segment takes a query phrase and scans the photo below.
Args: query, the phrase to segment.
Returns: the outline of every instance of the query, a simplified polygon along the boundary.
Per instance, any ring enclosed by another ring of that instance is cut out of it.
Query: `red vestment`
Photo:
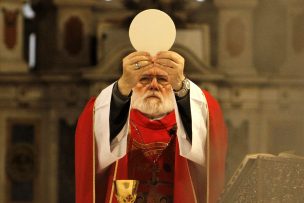
[[[143,115],[139,110],[132,109],[130,113],[130,132],[128,138],[128,175],[127,179],[134,179],[139,180],[139,187],[137,193],[137,198],[142,202],[146,200],[149,202],[161,202],[160,200],[167,202],[172,202],[173,196],[174,164],[175,156],[176,126],[175,113],[173,111],[164,117],[158,120],[152,120]],[[120,167],[121,170],[125,170],[125,168]]]
[[[91,99],[86,106],[84,110],[79,118],[75,138],[75,160],[76,192],[76,203],[86,203],[117,202],[113,194],[112,179],[125,179],[129,176],[127,170],[119,170],[119,168],[128,168],[128,155],[117,161],[117,168],[114,162],[105,173],[103,177],[95,176],[95,162],[96,158],[95,153],[95,146],[93,130],[93,110],[95,99]],[[225,161],[227,146],[227,134],[225,125],[223,119],[221,110],[217,102],[208,92],[204,91],[204,94],[207,100],[209,113],[209,138],[207,150],[208,158],[208,178],[209,203],[215,203],[224,185]],[[191,179],[188,160],[178,154],[179,151],[178,144],[176,144],[174,175],[174,188],[173,193],[174,203],[192,203],[196,202],[194,194],[193,182]],[[197,192],[204,190],[204,188],[199,188]],[[106,176],[108,180],[108,184],[106,184],[107,180],[105,178]]]

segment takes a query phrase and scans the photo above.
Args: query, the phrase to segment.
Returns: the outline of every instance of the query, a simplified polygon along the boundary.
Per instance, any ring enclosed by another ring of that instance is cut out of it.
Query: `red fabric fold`
[[[75,139],[75,165],[76,199],[76,203],[93,203],[93,190],[94,192],[93,185],[93,158],[94,160],[93,153],[93,110],[95,98],[90,99],[79,118],[77,125]]]
[[[209,199],[209,203],[213,203],[217,202],[217,200],[224,186],[225,180],[225,164],[227,148],[227,128],[226,128],[222,112],[220,107],[217,101],[211,96],[209,92],[203,91],[207,100],[208,104],[209,114],[209,143],[210,163],[209,167],[210,175],[209,180],[210,178],[209,189],[210,187]]]
[[[174,203],[195,203],[195,199],[194,195],[195,195],[190,174],[188,163],[187,159],[179,155],[179,145],[177,140],[176,147],[175,164],[174,185]]]

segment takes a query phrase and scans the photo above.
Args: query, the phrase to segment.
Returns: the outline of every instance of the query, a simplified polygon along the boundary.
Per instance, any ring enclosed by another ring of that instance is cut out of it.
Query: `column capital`
[[[304,1],[302,0],[286,0],[282,2],[284,3],[284,4],[288,6],[304,6]]]
[[[224,0],[214,0],[215,5],[220,8],[239,8],[248,9],[252,8],[252,9],[256,7],[258,3],[258,1],[256,0]]]
[[[23,4],[23,1],[19,0],[11,0],[13,1],[5,0],[0,0],[0,7],[3,7],[8,6],[12,8],[12,7],[21,9]]]
[[[0,3],[5,3],[18,4],[23,4],[24,2],[24,0],[0,0]]]
[[[27,72],[27,65],[23,58],[23,50],[24,42],[23,29],[24,31],[23,24],[22,8],[23,2],[20,0],[14,0],[10,1],[6,0],[0,0],[0,29],[2,33],[0,35],[0,72]]]
[[[218,27],[219,33],[218,38],[219,36],[218,63],[219,67],[228,74],[233,75],[255,75],[256,72],[253,61],[253,18],[252,14],[256,5],[257,5],[257,0],[215,0],[215,4],[219,9],[219,22]]]
[[[96,4],[96,1],[92,0],[54,0],[54,3],[58,6],[74,6],[72,7],[77,6],[92,6]]]

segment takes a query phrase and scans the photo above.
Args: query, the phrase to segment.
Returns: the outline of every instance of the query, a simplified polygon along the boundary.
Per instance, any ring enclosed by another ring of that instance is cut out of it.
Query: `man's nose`
[[[158,90],[159,89],[159,85],[157,81],[157,78],[155,77],[154,76],[150,84],[149,88],[154,90]]]

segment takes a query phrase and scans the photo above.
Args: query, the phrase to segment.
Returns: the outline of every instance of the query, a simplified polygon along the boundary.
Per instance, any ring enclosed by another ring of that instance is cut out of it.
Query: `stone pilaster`
[[[16,0],[4,0],[0,2],[0,32],[2,32],[0,35],[0,73],[21,72],[27,72],[27,65],[23,58],[23,28],[22,1]]]
[[[58,57],[58,65],[64,65],[67,67],[71,66],[72,67],[79,66],[77,67],[90,66],[90,46],[92,34],[92,13],[91,9],[94,4],[94,1],[88,0],[55,0],[55,4],[56,4],[58,8],[57,27],[57,33]]]
[[[5,161],[7,141],[6,132],[7,134],[7,129],[5,117],[2,109],[1,108],[0,121],[0,160],[0,187],[4,189],[0,190],[0,202],[6,202],[6,190],[3,188],[7,188],[6,174],[5,169]]]
[[[253,65],[252,37],[253,29],[253,24],[252,19],[253,11],[257,4],[257,0],[215,0],[215,4],[219,10],[219,22],[218,35],[219,39],[218,56],[218,65],[220,69],[227,73],[231,75],[252,75],[256,72]]]
[[[48,134],[49,132],[48,143],[43,143],[45,146],[47,150],[46,155],[48,158],[48,167],[46,170],[47,175],[43,177],[43,182],[48,183],[47,186],[47,190],[49,191],[46,196],[48,195],[48,199],[47,197],[49,203],[54,203],[58,202],[58,170],[58,156],[61,156],[58,154],[59,148],[58,133],[59,129],[58,122],[58,117],[56,109],[53,109],[48,112],[47,124],[49,129]]]
[[[286,63],[281,67],[280,72],[281,74],[286,75],[304,76],[304,71],[303,67],[304,63],[304,10],[304,2],[301,0],[289,0],[285,1],[287,12],[287,41],[286,39],[287,45],[287,49],[286,53],[287,53]]]

